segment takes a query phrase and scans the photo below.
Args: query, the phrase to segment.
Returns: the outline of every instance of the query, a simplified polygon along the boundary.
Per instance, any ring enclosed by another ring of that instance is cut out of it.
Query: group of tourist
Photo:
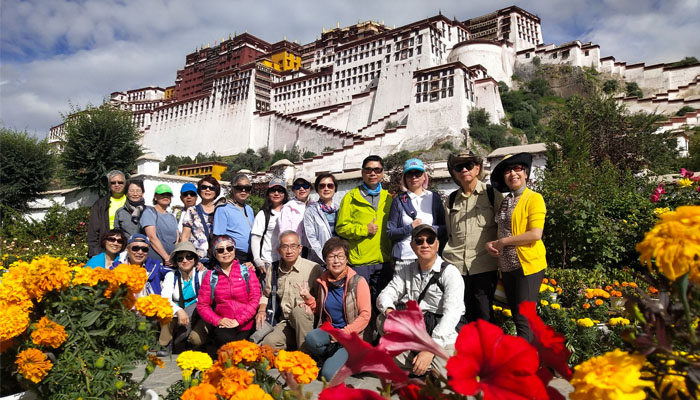
[[[379,339],[387,315],[415,299],[423,312],[426,329],[435,341],[451,353],[460,325],[480,318],[492,322],[494,294],[498,281],[502,281],[519,336],[533,340],[526,319],[519,314],[518,306],[523,300],[536,301],[546,264],[544,246],[541,239],[546,210],[542,196],[526,187],[532,167],[532,156],[525,152],[504,158],[491,172],[491,185],[484,182],[483,159],[470,152],[451,155],[448,160],[449,173],[459,188],[444,201],[438,193],[429,190],[429,177],[421,159],[406,160],[401,181],[404,190],[393,197],[382,186],[385,164],[380,156],[369,156],[362,161],[362,183],[344,195],[339,205],[334,199],[338,186],[335,176],[324,172],[313,178],[302,173],[293,178],[290,197],[284,181],[274,177],[267,185],[263,206],[256,216],[247,202],[253,187],[247,175],[234,176],[230,199],[218,198],[222,187],[212,176],[182,187],[181,198],[186,207],[179,221],[167,211],[174,192],[165,184],[156,187],[152,206],[145,206],[143,183],[137,180],[126,181],[123,173],[114,170],[107,175],[112,195],[95,202],[88,230],[91,258],[87,265],[110,267],[126,262],[144,266],[150,275],[144,294],[159,294],[169,299],[174,309],[174,321],[160,330],[161,356],[169,353],[174,345],[209,346],[210,353],[228,341],[247,339],[279,349],[298,349],[309,353],[320,362],[321,376],[329,380],[348,358],[348,352],[319,326],[326,322],[348,333],[355,332],[369,342]],[[400,354],[395,361],[416,375],[445,375],[445,361],[424,350]],[[318,201],[310,201],[312,189],[318,194]]]

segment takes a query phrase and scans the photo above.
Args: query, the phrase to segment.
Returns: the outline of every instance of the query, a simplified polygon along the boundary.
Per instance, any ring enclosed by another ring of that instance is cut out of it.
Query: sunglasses
[[[126,182],[122,181],[109,181],[110,185],[122,185]]]
[[[271,193],[282,193],[282,194],[286,192],[286,189],[285,189],[281,187],[273,187],[275,188],[268,189],[268,194]]]
[[[189,253],[188,254],[180,255],[176,257],[176,261],[178,262],[182,262],[184,260],[192,261],[195,257],[193,254]]]
[[[232,252],[236,249],[235,248],[234,246],[227,246],[225,247],[219,247],[215,248],[215,249],[218,254],[222,254],[225,252]]]
[[[416,178],[422,176],[424,173],[424,171],[414,170],[412,170],[407,172],[406,171],[405,176],[408,178]]]
[[[145,246],[132,246],[131,249],[131,251],[136,252],[143,252],[145,253],[149,251],[149,247]]]
[[[205,185],[201,185],[200,184],[199,189],[202,190],[216,191],[216,187],[215,186]],[[235,188],[239,188],[239,186],[235,186]]]
[[[461,171],[466,170],[468,171],[472,169],[476,166],[476,163],[469,161],[471,162],[467,162],[455,165],[454,170],[458,172],[463,172]]]
[[[115,243],[122,244],[124,243],[124,240],[122,238],[114,237],[107,237],[105,240],[111,243]]]
[[[517,172],[515,173],[522,172],[524,169],[524,167],[520,165],[514,165],[512,166],[506,167],[504,171],[504,174],[506,174],[512,171],[513,172]]]
[[[379,174],[383,172],[385,168],[381,167],[373,167],[375,168],[369,167],[364,167],[363,169],[364,173],[369,174],[373,172],[375,174]]]
[[[182,197],[197,197],[197,194],[195,192],[189,191],[188,192],[182,193]]]
[[[295,190],[298,190],[302,188],[306,190],[308,190],[309,189],[311,185],[307,182],[304,182],[300,183],[294,183],[292,187],[294,191]]]
[[[233,187],[235,190],[245,192],[251,192],[252,190],[252,185],[237,185]]]
[[[335,184],[331,183],[321,183],[318,185],[318,189],[320,190],[326,189],[333,189],[335,188]]]
[[[414,243],[419,246],[423,245],[427,240],[428,245],[432,245],[436,242],[437,238],[436,236],[430,236],[426,238],[421,237],[414,239]]]

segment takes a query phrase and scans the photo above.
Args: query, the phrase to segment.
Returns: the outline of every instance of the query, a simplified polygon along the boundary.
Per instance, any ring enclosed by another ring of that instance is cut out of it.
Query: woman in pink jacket
[[[260,285],[255,273],[250,271],[246,265],[240,265],[235,258],[235,240],[228,235],[215,236],[209,249],[210,253],[210,259],[216,259],[215,267],[204,276],[198,297],[197,308],[198,314],[209,324],[213,326],[213,336],[217,349],[228,342],[247,339],[251,334],[258,305],[261,296]]]

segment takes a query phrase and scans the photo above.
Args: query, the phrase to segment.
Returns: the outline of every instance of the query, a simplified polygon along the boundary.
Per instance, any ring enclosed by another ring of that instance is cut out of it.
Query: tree
[[[692,65],[698,63],[698,61],[696,57],[692,57],[692,56],[688,57],[688,56],[681,60],[671,64],[670,67],[682,67]]]
[[[108,191],[107,182],[105,176],[111,170],[119,170],[127,174],[135,169],[135,161],[142,153],[139,142],[140,134],[131,120],[130,112],[118,109],[105,102],[98,107],[89,105],[83,110],[73,109],[71,114],[65,117],[65,135],[66,141],[61,160],[67,174],[66,178],[72,184],[95,191],[101,195],[106,195]]]
[[[641,89],[636,82],[627,82],[625,92],[626,90],[626,96],[629,97],[636,97],[641,98],[643,97],[643,93]]]
[[[38,197],[40,193],[46,191],[56,168],[56,160],[51,151],[51,147],[46,139],[40,140],[35,137],[30,136],[25,132],[14,131],[6,128],[0,128],[0,204],[7,206],[21,212],[26,211],[28,203]]]

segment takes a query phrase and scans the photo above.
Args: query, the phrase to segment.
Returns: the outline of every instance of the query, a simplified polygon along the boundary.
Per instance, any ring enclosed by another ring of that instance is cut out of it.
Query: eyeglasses
[[[308,190],[309,189],[311,185],[307,182],[303,182],[299,183],[294,183],[292,187],[294,191],[295,190],[298,190],[302,188],[306,190]]]
[[[233,187],[233,188],[238,191],[249,192],[251,192],[252,188],[252,185],[237,185]]]
[[[319,191],[320,190],[326,189],[335,189],[335,184],[331,183],[320,183],[318,186]]]
[[[230,252],[228,253],[234,252],[235,248],[235,246],[228,246],[224,247],[219,247],[215,248],[215,249],[218,254],[222,254],[225,252]]]
[[[134,252],[142,252],[146,253],[149,251],[149,247],[145,246],[133,246],[129,249]]]
[[[105,240],[111,243],[115,243],[122,244],[124,243],[124,240],[122,238],[114,237],[107,237]]]
[[[286,192],[286,189],[285,189],[281,187],[274,187],[270,189],[268,189],[268,194],[271,193],[280,193],[282,194]]]
[[[197,194],[195,192],[189,191],[188,192],[182,193],[182,197],[197,197]]]
[[[204,185],[203,184],[199,186],[199,189],[203,191],[203,190],[216,191],[216,186]],[[239,188],[239,186],[235,186],[234,188]]]
[[[122,185],[126,182],[124,181],[109,181],[110,185]]]
[[[467,162],[455,165],[454,170],[458,172],[463,172],[461,171],[466,170],[468,171],[472,169],[476,166],[476,163],[470,161],[468,162]]]
[[[341,261],[346,259],[347,257],[343,254],[339,254],[341,255],[329,255],[325,258],[328,260],[336,260]]]
[[[279,249],[283,251],[292,250],[296,250],[300,247],[302,247],[298,244],[292,244],[288,245],[281,245],[280,244]]]
[[[404,175],[408,178],[417,178],[423,176],[424,172],[425,171],[414,170],[413,170],[406,172]]]
[[[414,239],[414,243],[419,246],[423,245],[426,241],[428,244],[429,245],[433,245],[437,239],[436,236],[430,236],[426,238],[421,237]]]
[[[177,256],[176,259],[177,262],[181,262],[186,259],[186,260],[190,261],[194,260],[195,257],[194,254],[188,253],[186,254]]]
[[[378,175],[379,174],[383,172],[384,168],[382,167],[373,167],[375,168],[369,167],[364,167],[363,170],[364,173],[369,174],[373,173]]]
[[[521,165],[512,165],[512,166],[505,167],[504,174],[506,174],[510,172],[514,172],[518,173],[523,171],[524,169],[525,168]]]

